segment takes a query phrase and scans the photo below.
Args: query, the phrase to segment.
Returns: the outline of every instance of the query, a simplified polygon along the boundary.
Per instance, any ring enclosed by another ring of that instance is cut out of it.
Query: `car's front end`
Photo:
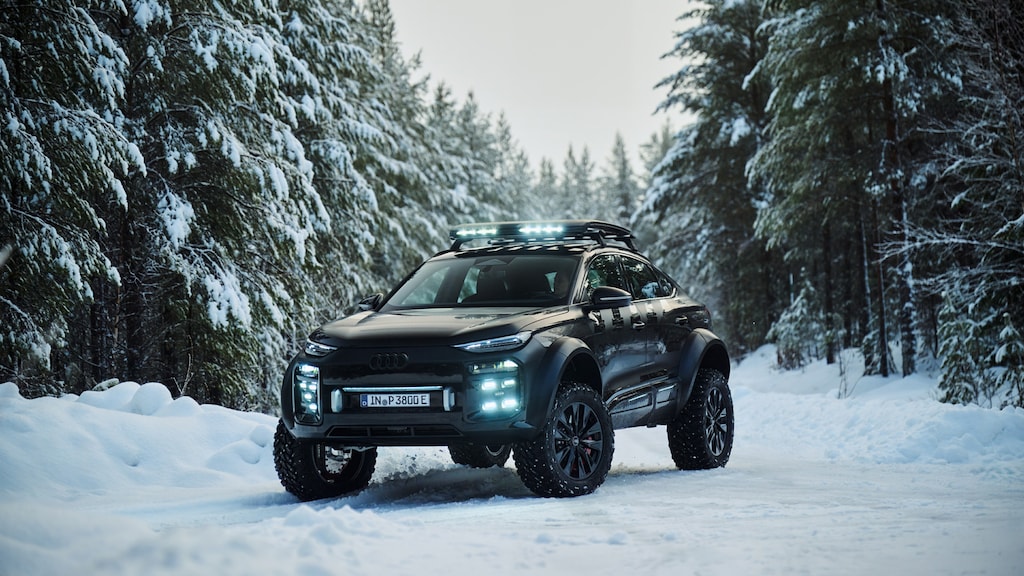
[[[364,312],[318,330],[289,365],[282,384],[282,419],[296,438],[338,443],[350,446],[445,445],[469,438],[476,442],[507,444],[535,435],[536,416],[530,424],[526,411],[531,401],[531,381],[540,378],[552,325],[572,325],[559,317],[573,314],[567,309],[541,314],[521,314],[472,309],[459,316],[449,310],[417,311],[395,314]],[[361,315],[377,315],[376,320],[395,324],[383,338],[366,338],[366,323],[371,321]],[[544,332],[535,338],[531,326]]]

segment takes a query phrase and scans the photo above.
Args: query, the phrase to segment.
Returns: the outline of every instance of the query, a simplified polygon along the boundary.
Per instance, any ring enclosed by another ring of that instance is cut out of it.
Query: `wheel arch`
[[[293,429],[295,425],[293,395],[292,387],[293,385],[292,378],[295,362],[295,357],[290,362],[282,377],[279,393],[280,419],[289,430]]]
[[[680,360],[679,389],[677,396],[677,412],[688,402],[698,374],[701,369],[714,369],[722,373],[728,382],[731,370],[731,366],[728,351],[723,341],[710,331],[703,328],[699,328],[690,333],[684,345]]]
[[[551,344],[546,353],[540,369],[535,373],[529,398],[527,421],[530,425],[539,428],[552,410],[559,387],[563,381],[570,380],[582,383],[594,389],[599,396],[603,396],[601,373],[597,360],[590,349],[583,341],[576,338],[562,338]]]

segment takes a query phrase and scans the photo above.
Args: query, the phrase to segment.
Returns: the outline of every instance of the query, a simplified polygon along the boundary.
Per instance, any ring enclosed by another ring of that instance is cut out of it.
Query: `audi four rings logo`
[[[369,361],[369,367],[374,370],[394,370],[403,368],[408,364],[409,358],[407,354],[403,353],[381,353],[372,355]]]

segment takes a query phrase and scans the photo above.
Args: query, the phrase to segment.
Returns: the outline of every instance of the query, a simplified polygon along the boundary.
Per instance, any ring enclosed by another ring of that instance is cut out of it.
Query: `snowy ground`
[[[512,467],[482,471],[453,466],[443,449],[383,449],[372,486],[357,496],[301,505],[278,485],[270,453],[275,418],[200,405],[187,398],[172,401],[163,385],[124,383],[106,391],[62,398],[22,399],[13,384],[0,385],[0,576],[87,574],[298,574],[309,575],[472,574],[878,574],[1020,574],[1024,563],[1024,410],[948,406],[936,402],[933,379],[848,379],[851,397],[835,399],[841,380],[836,368],[817,363],[803,372],[778,373],[771,365],[772,351],[767,348],[735,368],[732,380],[737,416],[736,446],[726,469],[680,473],[670,462],[663,428],[619,431],[612,474],[595,495],[565,500],[535,498],[521,485]]]

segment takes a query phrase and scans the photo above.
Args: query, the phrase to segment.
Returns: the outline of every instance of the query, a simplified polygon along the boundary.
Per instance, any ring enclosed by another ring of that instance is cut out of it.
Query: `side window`
[[[629,289],[623,277],[619,266],[618,259],[615,255],[603,255],[597,257],[591,261],[587,273],[585,289],[585,298],[589,301],[594,289],[601,286],[610,286],[627,290]]]
[[[623,268],[631,286],[631,294],[635,300],[644,300],[663,297],[671,295],[671,287],[661,276],[657,271],[647,264],[632,258],[623,258]]]

